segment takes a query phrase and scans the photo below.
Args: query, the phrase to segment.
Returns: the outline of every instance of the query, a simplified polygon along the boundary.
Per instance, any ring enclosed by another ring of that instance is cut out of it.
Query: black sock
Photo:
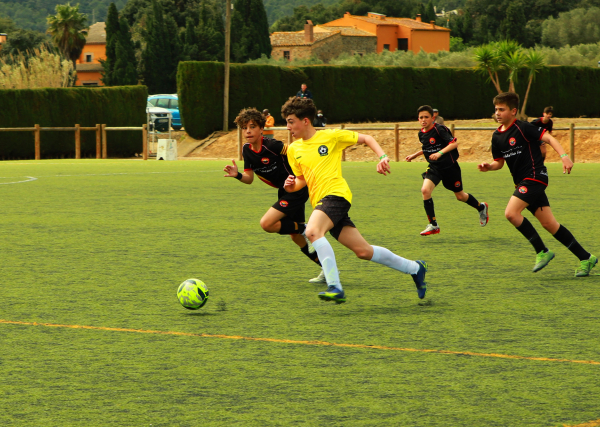
[[[303,253],[314,262],[321,266],[321,264],[319,260],[318,259],[318,255],[316,251],[312,252],[313,253],[309,252],[309,246],[307,243],[305,246],[301,248],[302,253]]]
[[[278,234],[284,235],[295,234],[301,234],[306,228],[305,224],[298,223],[291,220],[290,218],[285,217],[280,220],[281,224],[280,230],[279,230]]]
[[[433,226],[437,226],[437,222],[435,217],[434,204],[433,199],[431,198],[427,200],[424,200],[424,205],[425,211],[429,221]]]
[[[484,205],[479,203],[475,197],[470,194],[468,194],[468,199],[466,202],[468,205],[472,207],[478,209],[476,210],[481,211],[484,209]]]
[[[583,248],[577,241],[572,234],[567,228],[561,225],[557,231],[553,236],[555,238],[561,243],[569,249],[574,255],[578,257],[580,261],[588,260],[590,257],[590,253],[584,250]]]
[[[522,224],[515,228],[524,235],[533,246],[536,254],[542,251],[547,252],[547,249],[538,233],[528,219],[524,217]]]

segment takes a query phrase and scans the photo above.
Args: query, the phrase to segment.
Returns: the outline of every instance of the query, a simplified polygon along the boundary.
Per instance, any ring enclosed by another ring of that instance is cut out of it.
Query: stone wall
[[[370,37],[343,36],[339,33],[316,42],[311,45],[293,46],[281,46],[273,47],[271,55],[274,59],[280,59],[284,57],[284,51],[290,51],[290,60],[309,59],[312,55],[327,63],[344,52],[351,54],[360,54],[375,53],[377,46],[377,40],[376,36]]]

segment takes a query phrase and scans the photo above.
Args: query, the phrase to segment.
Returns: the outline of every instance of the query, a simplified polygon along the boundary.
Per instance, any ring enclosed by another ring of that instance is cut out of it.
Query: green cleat
[[[549,250],[546,252],[541,251],[541,252],[537,254],[536,259],[536,263],[533,269],[533,272],[536,272],[544,268],[555,256],[554,252],[553,252]]]
[[[592,255],[591,255],[589,259],[580,262],[580,266],[577,270],[576,268],[575,277],[585,277],[590,275],[590,272],[598,262],[598,258],[596,256]]]
[[[346,302],[345,293],[344,291],[334,286],[329,286],[326,291],[318,293],[318,297],[325,301],[333,301],[337,304],[340,304]]]

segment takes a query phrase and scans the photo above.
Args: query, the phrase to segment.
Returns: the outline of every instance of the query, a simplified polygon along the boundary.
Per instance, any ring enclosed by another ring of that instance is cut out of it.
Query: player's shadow
[[[192,312],[181,314],[184,316],[201,316],[199,317],[206,316],[213,316],[218,315],[218,313],[197,311],[199,312]]]

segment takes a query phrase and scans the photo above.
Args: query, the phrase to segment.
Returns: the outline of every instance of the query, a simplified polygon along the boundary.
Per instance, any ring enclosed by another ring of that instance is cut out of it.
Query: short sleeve
[[[494,138],[493,136],[491,143],[491,150],[494,161],[495,160],[502,158],[503,158],[501,151],[496,147],[496,144],[494,144]]]
[[[449,129],[445,126],[438,126],[437,129],[439,133],[440,137],[444,143],[449,144],[455,141],[456,139],[451,133]]]
[[[253,169],[250,161],[247,154],[247,146],[244,146],[242,151],[244,162],[244,171],[251,170]]]
[[[549,131],[547,132],[552,132],[553,128],[553,121],[551,120],[549,120],[549,126],[547,130]]]
[[[283,142],[279,140],[273,139],[269,141],[265,139],[263,143],[264,143],[268,142],[269,144],[269,149],[278,154],[285,154],[285,146]]]
[[[293,173],[296,176],[303,176],[303,173],[301,169],[294,156],[294,149],[293,145],[291,145],[287,147],[287,151],[288,163],[289,163]]]
[[[353,131],[345,130],[336,130],[336,143],[339,149],[343,149],[350,146],[355,145],[358,141],[358,133]]]
[[[538,143],[541,139],[541,138],[546,130],[543,127],[535,125],[531,123],[525,122],[523,124],[523,133],[526,139],[531,142],[537,141]]]

